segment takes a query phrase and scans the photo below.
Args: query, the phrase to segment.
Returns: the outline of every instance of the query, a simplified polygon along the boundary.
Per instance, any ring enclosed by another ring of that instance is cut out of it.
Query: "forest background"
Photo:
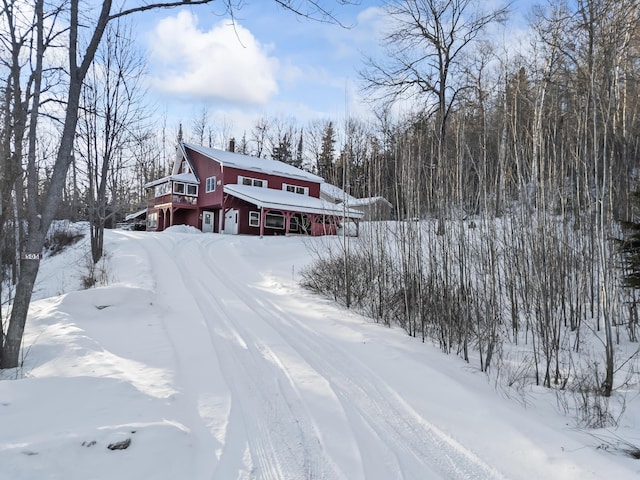
[[[93,265],[101,261],[104,228],[117,225],[128,214],[147,207],[146,183],[170,172],[178,139],[223,149],[233,137],[237,151],[265,158],[273,158],[310,170],[356,197],[385,196],[394,206],[394,222],[369,224],[359,239],[344,237],[341,248],[317,252],[316,267],[306,272],[306,285],[389,326],[395,325],[471,362],[502,386],[517,392],[535,384],[558,391],[559,404],[587,426],[613,425],[624,411],[626,394],[637,392],[638,323],[637,292],[622,280],[634,271],[633,255],[619,253],[625,226],[637,219],[632,194],[638,187],[640,134],[640,1],[579,0],[538,5],[530,8],[528,46],[517,54],[491,32],[509,19],[510,8],[468,0],[391,0],[382,7],[388,24],[375,57],[364,54],[358,77],[370,113],[360,117],[318,118],[302,123],[293,116],[261,117],[250,129],[238,131],[205,108],[174,126],[147,101],[144,80],[146,59],[136,43],[129,18],[152,9],[213,3],[209,0],[113,6],[110,1],[85,3],[78,0],[26,2],[3,0],[0,10],[0,250],[2,254],[1,367],[16,368],[31,294],[43,249],[54,240],[50,226],[55,218],[90,222]],[[340,25],[340,2],[278,2],[294,17]],[[239,12],[233,2],[217,2],[230,15]]]

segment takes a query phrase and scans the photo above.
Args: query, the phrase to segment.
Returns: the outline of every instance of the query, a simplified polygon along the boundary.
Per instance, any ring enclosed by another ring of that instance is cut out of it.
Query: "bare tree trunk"
[[[103,1],[87,47],[82,56],[78,57],[79,11],[80,0],[70,0],[70,20],[68,34],[68,63],[69,81],[66,108],[61,137],[48,189],[45,196],[41,214],[36,207],[36,195],[29,201],[27,217],[28,231],[24,246],[27,257],[21,260],[20,273],[7,333],[0,357],[0,368],[12,368],[18,366],[20,348],[33,289],[40,265],[40,256],[44,245],[47,232],[61,203],[67,172],[72,160],[72,154],[75,132],[78,119],[79,100],[84,79],[109,21],[117,17],[162,6],[167,7],[182,5],[183,2],[172,2],[161,4],[151,4],[111,14],[112,0]],[[35,70],[41,72],[44,53],[43,31],[44,23],[43,14],[38,14],[36,27],[38,28],[38,46],[35,57],[37,65]],[[36,177],[30,164],[27,177],[30,193],[37,190]],[[29,131],[30,143],[37,138],[37,128]],[[208,3],[213,0],[192,0],[191,5]],[[43,9],[42,0],[38,0],[37,7]]]

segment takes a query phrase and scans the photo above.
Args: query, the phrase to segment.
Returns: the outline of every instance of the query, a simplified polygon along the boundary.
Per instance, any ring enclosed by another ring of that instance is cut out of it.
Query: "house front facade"
[[[178,156],[171,175],[148,183],[147,231],[161,231],[173,225],[189,225],[206,232],[236,234],[270,235],[287,234],[323,235],[336,233],[339,226],[346,221],[358,222],[362,217],[362,212],[341,208],[320,198],[320,186],[324,182],[322,178],[282,162],[184,143],[180,143],[177,148]]]

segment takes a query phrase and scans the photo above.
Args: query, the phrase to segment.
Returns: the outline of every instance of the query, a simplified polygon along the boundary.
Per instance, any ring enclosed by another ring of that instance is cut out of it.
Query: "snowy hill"
[[[561,479],[638,478],[640,464],[635,460],[598,448],[598,440],[571,428],[569,420],[555,413],[552,397],[543,395],[530,409],[502,397],[485,378],[456,357],[446,355],[399,330],[389,330],[303,291],[298,285],[299,272],[309,261],[307,243],[333,241],[326,238],[226,236],[176,228],[158,234],[118,231],[106,231],[108,285],[77,292],[86,241],[44,260],[25,336],[24,366],[16,372],[3,372],[0,384],[0,480],[83,479],[217,479],[343,479],[347,480],[436,479]]]

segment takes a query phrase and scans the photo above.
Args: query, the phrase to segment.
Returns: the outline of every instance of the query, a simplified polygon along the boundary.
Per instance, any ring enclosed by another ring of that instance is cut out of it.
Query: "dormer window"
[[[266,180],[251,178],[250,177],[238,176],[238,184],[243,185],[267,188],[267,182]]]
[[[296,185],[294,185],[283,183],[282,189],[287,192],[289,192],[304,195],[308,195],[309,193],[309,188]]]

